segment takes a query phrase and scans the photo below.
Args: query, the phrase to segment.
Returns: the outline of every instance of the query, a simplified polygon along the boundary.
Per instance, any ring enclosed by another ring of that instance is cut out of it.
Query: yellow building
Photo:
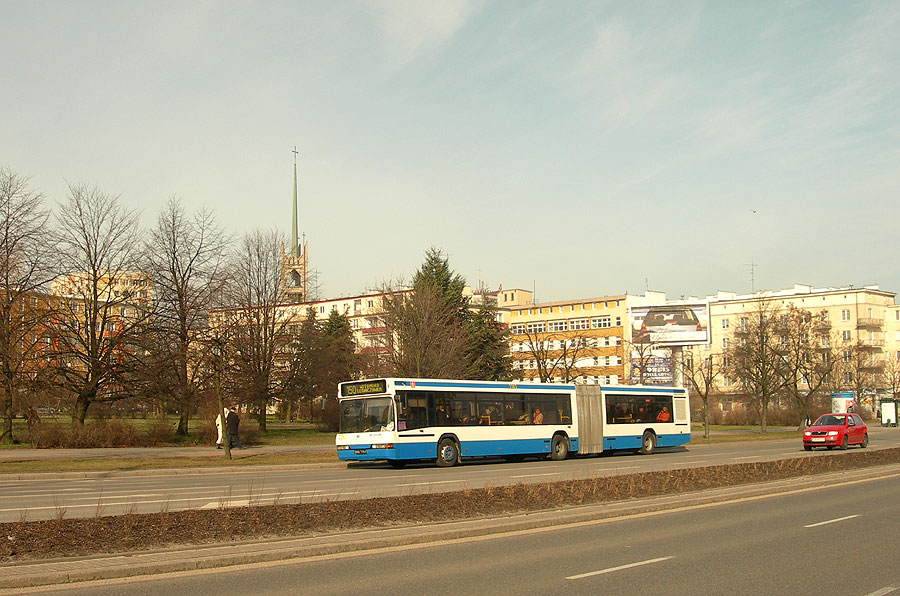
[[[574,382],[598,384],[613,384],[625,381],[627,369],[623,356],[624,345],[628,338],[628,297],[622,295],[534,304],[530,303],[530,291],[514,290],[519,301],[527,298],[528,304],[505,304],[499,299],[498,303],[511,332],[510,343],[514,374],[517,380],[524,382],[538,382],[542,380],[552,382]]]

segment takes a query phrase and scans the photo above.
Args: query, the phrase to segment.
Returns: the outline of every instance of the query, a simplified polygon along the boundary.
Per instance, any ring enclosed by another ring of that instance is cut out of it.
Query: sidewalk
[[[19,588],[42,586],[241,565],[416,544],[425,545],[435,542],[516,531],[546,531],[569,524],[601,523],[605,520],[629,515],[648,514],[690,507],[708,506],[736,499],[763,498],[768,495],[814,489],[818,487],[900,474],[900,464],[886,466],[697,492],[526,513],[506,516],[405,527],[394,527],[297,538],[272,539],[213,545],[175,547],[163,550],[28,562],[0,563],[0,594]]]
[[[222,451],[212,446],[191,446],[188,447],[118,448],[54,449],[0,449],[0,462],[66,459],[94,459],[160,457],[204,457],[213,455],[222,456]],[[334,451],[334,445],[291,445],[281,446],[263,445],[261,446],[252,446],[242,449],[232,449],[232,457],[236,459],[249,456],[263,454],[318,452]],[[223,463],[228,461],[223,458]]]

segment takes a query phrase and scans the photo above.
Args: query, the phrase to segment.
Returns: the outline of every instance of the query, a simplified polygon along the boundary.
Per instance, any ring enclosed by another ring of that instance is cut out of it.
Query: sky
[[[412,277],[430,246],[442,250],[470,285],[532,289],[538,302],[658,291],[672,298],[792,287],[797,282],[817,287],[879,284],[882,289],[900,293],[900,2],[756,0],[719,2],[481,1],[126,1],[0,0],[0,163],[23,176],[54,205],[65,198],[69,184],[87,183],[116,196],[150,227],[169,197],[178,196],[189,211],[207,207],[236,238],[258,228],[290,233],[294,146],[298,156],[299,219],[322,299],[354,295]]]

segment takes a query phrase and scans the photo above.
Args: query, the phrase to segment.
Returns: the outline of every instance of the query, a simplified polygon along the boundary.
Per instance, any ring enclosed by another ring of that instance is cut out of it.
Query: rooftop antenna
[[[751,294],[755,294],[755,268],[758,266],[751,259],[751,263],[744,265],[749,268],[750,272],[751,290]]]

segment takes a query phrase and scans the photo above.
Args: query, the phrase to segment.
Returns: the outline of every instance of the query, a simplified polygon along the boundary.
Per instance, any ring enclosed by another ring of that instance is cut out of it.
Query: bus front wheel
[[[551,455],[550,453],[551,460],[557,461],[566,459],[569,451],[569,441],[564,435],[555,435],[552,440],[551,445]]]
[[[440,440],[437,447],[436,465],[439,467],[451,467],[455,465],[459,462],[459,449],[455,440],[446,436]]]
[[[642,441],[640,451],[642,454],[647,455],[651,454],[655,451],[656,443],[656,437],[653,433],[649,431],[645,431],[642,437]]]

